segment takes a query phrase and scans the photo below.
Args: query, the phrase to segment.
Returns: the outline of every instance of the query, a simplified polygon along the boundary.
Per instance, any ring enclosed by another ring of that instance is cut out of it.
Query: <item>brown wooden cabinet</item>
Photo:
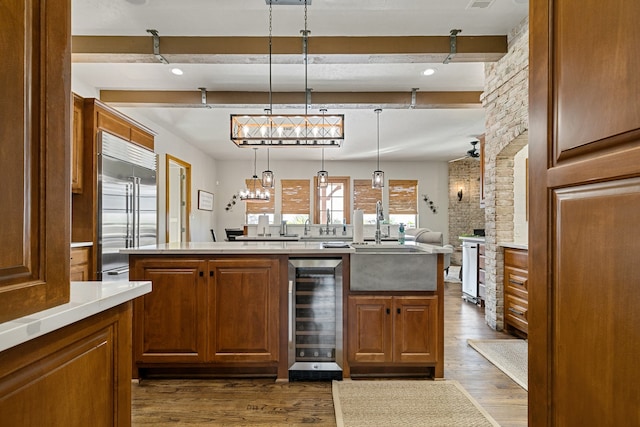
[[[215,374],[217,367],[238,368],[249,374],[262,373],[275,374],[278,368],[280,338],[280,259],[276,257],[244,257],[240,256],[191,258],[130,256],[130,276],[132,280],[152,280],[152,292],[136,300],[134,308],[134,368],[146,369],[187,367],[196,369],[201,368]],[[251,368],[258,365],[258,370]]]
[[[528,335],[528,251],[522,249],[504,248],[504,306],[505,310],[504,317],[506,330],[517,335],[524,336]]]
[[[70,88],[71,58],[70,0],[52,2],[33,2],[15,1],[3,2],[0,17],[0,34],[3,68],[0,78],[2,98],[0,105],[0,132],[1,136],[0,175],[2,191],[0,238],[0,323],[68,302],[70,295],[69,272],[70,240],[69,226],[70,184],[69,150],[71,114]]]
[[[72,130],[71,147],[71,185],[72,193],[80,194],[83,190],[83,153],[84,147],[83,122],[83,98],[74,93],[72,97],[73,99],[72,122],[71,126]]]
[[[88,281],[90,276],[89,263],[91,247],[78,247],[71,249],[70,264],[70,281]]]
[[[4,426],[129,426],[131,422],[131,303],[126,303],[24,343],[0,353],[0,424]]]
[[[132,280],[152,280],[152,292],[135,301],[134,310],[134,362],[143,363],[191,363],[206,361],[207,323],[207,279],[204,274],[207,266],[205,261],[200,259],[162,259],[146,259],[137,263],[130,273]]]
[[[210,276],[209,291],[209,304],[210,310],[208,322],[211,329],[209,333],[210,343],[209,359],[215,362],[278,362],[279,306],[279,260],[259,258],[229,258],[209,261],[208,268]]]
[[[352,369],[356,364],[367,363],[401,364],[406,363],[434,363],[438,361],[438,296],[348,296],[348,313],[349,317],[347,353]]]
[[[72,196],[72,222],[71,231],[72,241],[92,242],[95,249],[91,253],[90,263],[91,280],[96,280],[95,274],[98,268],[98,210],[98,154],[101,150],[99,134],[103,130],[128,141],[154,151],[154,132],[96,99],[92,98],[83,99],[82,123],[83,129],[81,140],[82,144],[81,157],[74,162],[83,169],[77,171],[78,176],[82,183],[82,192],[75,192]]]

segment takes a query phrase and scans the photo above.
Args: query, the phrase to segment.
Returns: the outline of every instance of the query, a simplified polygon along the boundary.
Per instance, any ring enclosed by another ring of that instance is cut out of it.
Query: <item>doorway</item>
[[[189,241],[189,214],[191,210],[191,164],[170,155],[166,154],[165,176],[166,180],[166,242],[171,243],[175,242],[180,243]]]

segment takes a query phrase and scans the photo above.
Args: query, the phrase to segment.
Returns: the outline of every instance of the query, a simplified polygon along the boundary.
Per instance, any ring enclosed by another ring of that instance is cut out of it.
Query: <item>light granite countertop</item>
[[[526,243],[505,242],[504,242],[499,242],[498,246],[505,248],[528,250],[528,244]]]
[[[334,242],[306,241],[286,241],[276,242],[236,241],[234,242],[207,242],[167,243],[120,250],[120,253],[135,255],[179,255],[232,254],[324,254],[334,254],[355,253],[355,249],[351,246],[343,247],[338,247],[350,242],[338,241]],[[407,246],[414,246],[427,253],[450,253],[451,249],[431,245],[412,242],[406,242]],[[364,245],[369,246],[376,246],[382,249],[386,246],[397,246],[398,242],[377,244],[369,243]]]
[[[0,352],[38,337],[54,331],[129,301],[150,292],[152,288],[151,281],[140,281],[136,282],[122,281],[104,282],[92,281],[90,282],[71,282],[70,295],[70,302],[0,324]]]
[[[89,247],[93,246],[93,243],[91,242],[71,242],[70,247],[73,248],[85,247]]]

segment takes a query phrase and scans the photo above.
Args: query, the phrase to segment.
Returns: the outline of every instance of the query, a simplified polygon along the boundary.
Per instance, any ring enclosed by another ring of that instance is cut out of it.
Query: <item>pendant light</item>
[[[269,2],[269,109],[265,111],[270,119],[271,118],[273,109],[272,92],[272,6]],[[262,172],[262,184],[263,188],[274,188],[274,175],[270,168],[269,159],[270,161],[270,151],[268,146],[267,148],[267,169]],[[268,131],[270,137],[272,134],[272,125],[273,121],[269,119],[269,127]],[[271,140],[269,140],[269,145],[271,144]]]
[[[239,196],[241,200],[246,201],[258,201],[265,202],[270,200],[270,194],[268,190],[260,190],[258,183],[259,182],[256,170],[257,158],[257,147],[254,147],[254,164],[253,175],[251,181],[250,188],[246,188],[240,191]]]
[[[384,172],[380,168],[380,114],[382,111],[382,109],[375,109],[374,111],[377,115],[377,170],[374,171],[372,175],[372,188],[384,188]]]
[[[317,172],[317,184],[318,188],[326,188],[328,185],[328,180],[329,176],[328,172],[324,169],[324,146],[322,149],[322,157],[321,170]],[[324,115],[327,110],[325,109],[320,109],[321,113],[322,111],[323,121],[322,123],[324,127]]]

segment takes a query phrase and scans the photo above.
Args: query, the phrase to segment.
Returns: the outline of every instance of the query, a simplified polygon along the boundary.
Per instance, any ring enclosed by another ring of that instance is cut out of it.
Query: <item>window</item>
[[[363,210],[363,222],[366,224],[376,224],[376,203],[378,200],[382,201],[382,188],[372,188],[372,184],[371,179],[354,179],[354,210],[359,209]]]
[[[350,177],[331,177],[330,175],[328,186],[324,188],[317,188],[317,177],[314,177],[315,199],[315,203],[314,222],[320,224],[327,224],[327,208],[330,213],[330,224],[341,224],[350,222],[350,212],[349,207],[350,191],[349,187]]]
[[[246,224],[258,224],[258,219],[259,215],[268,214],[270,223],[274,223],[275,205],[275,188],[269,190],[271,194],[270,200],[268,202],[258,201],[246,201]],[[254,183],[252,179],[246,179],[246,184],[247,188],[253,188]],[[258,180],[254,185],[261,186],[261,182]]]
[[[283,179],[281,182],[282,193],[281,202],[281,210],[282,220],[286,221],[290,224],[303,224],[310,219],[310,179],[295,180],[291,179]]]
[[[389,222],[393,224],[403,223],[412,228],[417,227],[417,198],[418,190],[417,188],[418,180],[389,180]]]

